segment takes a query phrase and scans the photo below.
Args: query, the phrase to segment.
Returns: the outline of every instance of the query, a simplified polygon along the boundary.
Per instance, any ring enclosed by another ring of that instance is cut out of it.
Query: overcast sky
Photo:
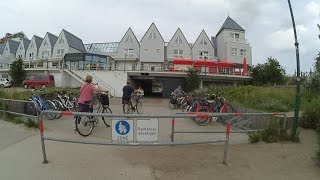
[[[179,26],[190,44],[194,42],[203,28],[209,36],[215,36],[228,15],[246,30],[246,37],[252,48],[253,64],[264,63],[268,57],[276,58],[289,74],[293,74],[296,69],[296,64],[293,32],[291,19],[287,0],[164,0],[40,0],[0,0],[0,15],[1,19],[0,36],[4,36],[7,32],[12,33],[23,31],[30,40],[34,34],[44,38],[45,32],[50,32],[58,36],[63,28],[82,39],[84,43],[111,42],[119,42],[129,27],[131,27],[139,41],[151,24],[155,23],[166,42],[170,40]],[[300,51],[301,71],[309,71],[312,67],[316,56],[320,50],[317,25],[320,24],[320,0],[291,0],[297,29]]]

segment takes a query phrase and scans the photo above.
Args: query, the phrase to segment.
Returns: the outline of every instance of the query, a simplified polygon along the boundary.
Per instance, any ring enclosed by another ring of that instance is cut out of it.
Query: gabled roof
[[[228,16],[224,23],[218,32],[216,36],[218,36],[219,33],[225,29],[230,29],[234,30],[245,31],[244,29],[231,18]]]
[[[137,38],[131,28],[130,26],[129,28],[124,35],[120,41],[121,43],[122,41],[128,32],[132,32],[133,35],[136,41],[139,43],[139,42]],[[139,44],[139,45],[140,45],[141,44]]]
[[[16,53],[18,49],[20,43],[16,41],[13,40],[9,40],[8,43],[9,43],[10,53]]]
[[[154,22],[153,22],[148,29],[142,38],[140,42],[142,41],[153,25],[158,32],[159,33],[161,38],[163,42],[165,42],[160,32],[156,26]]]
[[[4,50],[5,46],[5,44],[0,44],[0,54],[2,54]]]
[[[183,37],[186,41],[189,46],[190,47],[191,47],[184,35],[180,28],[178,28],[172,37],[167,46],[169,45],[177,33],[180,31]]]
[[[44,39],[38,36],[34,35],[35,43],[36,47],[39,48],[40,47],[43,40]]]
[[[86,52],[85,48],[81,39],[77,37],[69,32],[63,29],[62,32],[64,32],[66,39],[69,45],[69,46],[82,52]]]
[[[47,31],[49,41],[52,47],[54,46],[58,38],[58,37],[48,32]]]
[[[193,45],[194,47],[196,44],[196,43],[201,36],[202,33],[204,33],[204,34],[207,38],[209,41],[212,47],[213,47],[213,45],[210,39],[204,29],[203,29],[196,40]]]
[[[26,39],[24,39],[22,40],[25,50],[27,49],[31,41],[32,40]]]

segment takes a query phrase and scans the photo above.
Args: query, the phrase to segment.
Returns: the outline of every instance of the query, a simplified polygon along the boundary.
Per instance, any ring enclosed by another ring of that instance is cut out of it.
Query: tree
[[[23,67],[23,61],[22,59],[18,59],[18,60],[13,61],[12,66],[11,64],[9,73],[12,79],[13,79],[14,85],[21,85],[26,76],[26,73]]]
[[[283,68],[277,60],[271,57],[269,57],[266,62],[267,63],[262,64],[258,64],[258,65],[253,67],[252,69],[252,73],[253,81],[254,83],[259,85],[266,84],[270,85],[282,83],[285,74],[285,70]]]
[[[194,91],[195,90],[199,88],[200,79],[199,77],[198,70],[196,68],[190,67],[189,69],[188,67],[187,76],[187,80],[186,78],[187,84],[187,88],[188,92]]]
[[[310,73],[310,83],[308,84],[311,90],[317,92],[319,92],[320,90],[320,51],[315,59],[315,62],[313,68],[313,72]],[[317,27],[318,25],[319,32],[320,30],[320,26],[318,23]],[[320,40],[320,36],[319,34],[319,38]]]

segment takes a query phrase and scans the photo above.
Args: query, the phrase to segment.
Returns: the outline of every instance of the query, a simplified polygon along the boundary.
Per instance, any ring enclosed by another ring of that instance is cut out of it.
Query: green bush
[[[276,128],[272,126],[269,127],[263,131],[262,131],[261,135],[262,133],[262,140],[267,143],[271,143],[278,142],[279,140],[279,129]]]
[[[249,140],[250,143],[256,143],[260,141],[262,137],[262,136],[261,132],[257,131],[255,132],[251,132],[247,133]]]
[[[319,123],[320,115],[320,97],[318,97],[312,100],[308,103],[307,102],[303,108],[303,117],[299,124],[301,127],[306,128],[316,129],[317,124]]]
[[[24,121],[24,125],[28,127],[31,127],[38,128],[38,123],[35,123],[33,120],[29,119],[25,122]]]

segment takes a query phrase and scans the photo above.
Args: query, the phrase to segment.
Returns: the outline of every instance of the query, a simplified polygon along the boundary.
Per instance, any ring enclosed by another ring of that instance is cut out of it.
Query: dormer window
[[[180,37],[181,36],[178,36],[175,41],[175,43],[179,43],[178,44],[182,43],[182,41]]]
[[[157,38],[155,33],[152,31],[149,37],[149,39],[156,39]]]
[[[200,42],[200,44],[205,45],[207,45],[207,43],[205,39],[203,38]]]
[[[125,42],[127,42],[132,43],[133,41],[131,37],[132,36],[128,36]]]

